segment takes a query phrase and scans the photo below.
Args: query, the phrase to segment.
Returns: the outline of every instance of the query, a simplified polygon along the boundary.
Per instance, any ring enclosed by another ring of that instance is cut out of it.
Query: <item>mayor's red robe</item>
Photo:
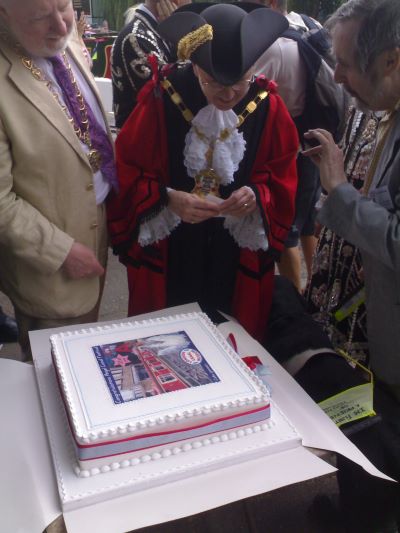
[[[114,250],[128,269],[129,296],[129,314],[133,315],[152,311],[171,305],[167,297],[169,237],[146,247],[139,246],[138,239],[140,224],[153,217],[168,204],[167,186],[171,186],[171,159],[183,159],[182,150],[168,151],[176,144],[174,135],[179,136],[178,122],[184,120],[179,111],[172,120],[170,111],[166,112],[171,103],[168,96],[156,81],[152,80],[143,88],[137,105],[120,133],[116,143],[117,163],[120,188],[118,196],[111,197],[108,204],[109,229]],[[294,215],[294,203],[297,184],[296,163],[298,140],[296,129],[280,97],[271,93],[263,104],[258,107],[254,113],[255,118],[249,115],[246,134],[245,123],[239,130],[244,129],[245,141],[257,124],[250,121],[257,119],[261,126],[257,141],[258,146],[246,146],[246,153],[251,159],[236,188],[245,184],[251,187],[255,193],[269,245],[268,251],[251,251],[245,247],[238,250],[238,263],[235,268],[235,278],[230,311],[251,334],[261,340],[264,334],[271,301],[274,273],[274,261],[279,257]],[[173,82],[178,84],[179,92],[186,103],[185,89],[194,81],[191,71],[179,75],[185,79],[179,85],[179,77]],[[259,88],[255,88],[239,105],[241,109],[256,95]],[[186,242],[188,247],[195,245],[189,237]],[[188,100],[193,91],[188,89]],[[192,108],[193,115],[198,111]]]

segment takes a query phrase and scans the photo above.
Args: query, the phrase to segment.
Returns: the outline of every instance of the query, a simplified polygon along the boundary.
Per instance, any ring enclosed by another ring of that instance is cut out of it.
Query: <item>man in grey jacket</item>
[[[361,194],[346,180],[342,152],[326,130],[312,130],[305,135],[316,139],[321,144],[303,153],[310,156],[320,169],[321,184],[329,195],[319,214],[320,222],[361,249],[365,277],[368,341],[370,353],[370,366],[376,377],[375,408],[383,420],[370,432],[361,432],[354,440],[377,466],[396,479],[400,479],[400,150],[400,3],[396,0],[350,0],[339,8],[327,23],[332,35],[334,52],[337,62],[335,77],[357,101],[360,108],[384,112],[378,129],[376,149]],[[367,529],[356,529],[360,531],[377,531],[372,522],[368,521],[371,510],[381,507],[382,515],[391,520],[390,527],[400,520],[400,490],[392,486],[387,494],[381,485],[374,487],[372,482],[347,466],[347,476],[341,484],[341,491],[356,517],[355,523],[360,527],[360,516],[365,520]]]
[[[400,3],[395,0],[350,0],[332,16],[329,23],[333,39],[333,49],[337,59],[335,80],[343,85],[358,102],[360,107],[385,112],[378,131],[377,146],[362,194],[348,183],[344,173],[342,152],[335,144],[330,134],[323,130],[312,130],[307,135],[318,140],[319,146],[306,152],[320,168],[322,185],[329,195],[319,215],[319,221],[359,247],[362,251],[365,275],[368,322],[368,338],[371,355],[371,367],[377,378],[387,386],[400,402],[400,150]]]

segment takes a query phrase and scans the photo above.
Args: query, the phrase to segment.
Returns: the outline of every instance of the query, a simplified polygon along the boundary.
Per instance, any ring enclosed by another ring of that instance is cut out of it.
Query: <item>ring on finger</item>
[[[248,203],[244,203],[243,206],[245,208],[249,207],[248,206]]]

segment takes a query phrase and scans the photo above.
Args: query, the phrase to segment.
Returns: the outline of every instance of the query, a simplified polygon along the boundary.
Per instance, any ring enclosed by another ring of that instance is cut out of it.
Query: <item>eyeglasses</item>
[[[223,90],[230,89],[235,92],[239,92],[249,87],[251,83],[253,83],[255,79],[254,75],[249,79],[243,79],[230,86],[226,86],[219,83],[213,80],[211,81],[204,81],[199,78],[200,84],[204,87],[208,87],[212,90],[216,92],[222,92]]]

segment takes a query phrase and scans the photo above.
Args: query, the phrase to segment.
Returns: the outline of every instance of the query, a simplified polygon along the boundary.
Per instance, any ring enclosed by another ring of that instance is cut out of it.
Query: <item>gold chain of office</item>
[[[212,167],[212,163],[215,141],[213,145],[209,144],[209,148],[206,154],[206,159],[208,167],[204,169],[194,177],[195,186],[191,192],[203,197],[208,195],[206,194],[211,194],[215,196],[219,196],[219,187],[221,179]],[[190,124],[194,117],[192,112],[185,104],[181,96],[175,89],[169,80],[163,78],[160,83],[170,97],[172,102],[177,106],[185,120]],[[260,103],[269,95],[269,91],[262,89],[258,93],[254,99],[249,102],[238,116],[238,121],[235,129],[240,127],[249,115],[255,111]],[[233,131],[228,128],[224,128],[220,133],[217,140],[222,141],[226,140]],[[208,141],[208,138],[195,127],[196,133],[201,140]]]
[[[160,83],[166,91],[170,97],[173,103],[178,107],[186,121],[190,123],[193,119],[193,115],[189,108],[187,108],[180,95],[175,89],[170,81],[166,79],[162,79]],[[258,105],[269,95],[269,91],[262,89],[258,93],[254,99],[247,104],[245,108],[238,116],[238,122],[236,127],[239,128],[243,123],[248,116],[256,110]]]
[[[72,69],[65,52],[63,52],[62,56],[75,92],[79,106],[79,110],[81,114],[81,125],[77,124],[75,119],[71,114],[68,108],[60,99],[59,95],[53,86],[52,82],[45,77],[41,69],[34,63],[32,59],[22,56],[21,59],[23,66],[28,69],[36,80],[44,82],[46,86],[66,116],[79,140],[88,146],[89,152],[86,154],[91,168],[94,174],[101,169],[102,157],[100,152],[93,148],[90,135],[88,114],[85,102],[74,75]]]

